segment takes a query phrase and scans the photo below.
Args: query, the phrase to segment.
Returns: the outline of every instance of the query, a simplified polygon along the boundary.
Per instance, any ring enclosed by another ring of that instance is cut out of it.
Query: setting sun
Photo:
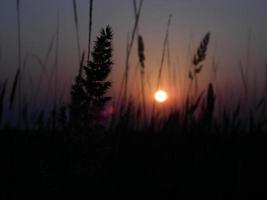
[[[166,92],[162,90],[158,90],[155,94],[154,96],[156,101],[160,103],[165,102],[168,98],[168,96]]]

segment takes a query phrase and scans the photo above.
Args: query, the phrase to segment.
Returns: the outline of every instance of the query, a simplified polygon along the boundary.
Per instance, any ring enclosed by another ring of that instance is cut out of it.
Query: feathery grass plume
[[[16,72],[12,87],[12,91],[11,92],[9,102],[9,109],[11,110],[13,106],[14,101],[17,88],[18,83],[20,78],[20,68],[18,68]]]
[[[201,42],[196,54],[194,56],[193,61],[192,61],[195,67],[196,68],[197,68],[199,64],[205,60],[206,56],[206,54],[210,38],[210,33],[208,32],[205,36]]]
[[[144,42],[142,37],[139,33],[139,29],[137,24],[138,43],[137,42],[138,50],[138,54],[140,66],[140,70],[141,88],[141,92],[142,100],[140,100],[144,103],[142,105],[143,109],[143,113],[144,121],[146,120],[146,110],[145,93],[144,79],[145,67],[145,60],[144,49],[145,51]],[[138,16],[137,4],[136,0],[133,1],[133,2],[135,18],[139,17]]]
[[[78,56],[78,60],[80,63],[81,55],[80,41],[79,28],[79,23],[78,18],[77,5],[76,0],[73,0],[73,7],[74,15],[74,19],[76,34],[77,50]],[[79,68],[79,76],[81,76],[82,70],[82,68]]]
[[[194,80],[195,82],[195,94],[199,93],[198,92],[198,84],[197,75],[202,71],[203,67],[204,66],[200,64],[205,60],[208,46],[210,39],[210,33],[208,32],[204,37],[199,46],[197,50],[197,52],[194,56],[192,61],[193,67],[193,73],[190,69],[189,73],[189,77],[191,81]]]
[[[111,27],[107,26],[106,28],[101,29],[100,34],[95,42],[94,48],[92,54],[92,60],[84,68],[85,76],[82,80],[82,84],[85,90],[86,94],[86,98],[84,99],[88,105],[88,110],[84,113],[90,118],[87,118],[86,122],[90,128],[97,129],[102,127],[102,119],[101,112],[105,109],[105,105],[113,98],[107,96],[107,93],[110,88],[112,83],[108,80],[107,80],[112,68],[113,63],[112,59],[113,53],[112,43],[113,35]],[[92,117],[87,114],[92,112]]]
[[[87,58],[87,62],[88,64],[90,60],[91,48],[91,39],[92,27],[92,23],[93,7],[93,0],[90,0],[89,9],[89,30],[88,35],[89,33],[88,38],[88,51]]]
[[[0,124],[1,126],[3,115],[4,105],[4,101],[6,90],[7,82],[6,80],[1,88],[0,99]]]
[[[144,79],[145,71],[145,61],[144,48],[144,44],[143,39],[141,35],[139,35],[138,38],[138,51],[140,66],[141,85],[142,96],[143,106],[144,119],[146,120],[146,108],[145,91]]]
[[[144,48],[144,44],[143,39],[141,35],[139,35],[138,38],[138,51],[139,61],[141,65],[141,71],[142,75],[144,73],[145,65],[144,60],[145,62]]]

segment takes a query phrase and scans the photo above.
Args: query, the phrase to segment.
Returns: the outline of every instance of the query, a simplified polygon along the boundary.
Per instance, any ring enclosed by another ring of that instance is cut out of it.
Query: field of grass
[[[191,65],[186,78],[188,84],[183,87],[187,94],[183,97],[179,107],[174,106],[162,113],[157,110],[157,105],[148,105],[146,94],[149,85],[146,80],[145,43],[138,27],[143,1],[138,4],[134,0],[135,23],[127,45],[126,62],[120,90],[114,104],[118,109],[103,120],[98,114],[107,107],[97,105],[102,98],[101,94],[84,103],[81,90],[81,85],[88,75],[99,53],[97,45],[91,50],[91,43],[93,0],[90,1],[88,51],[86,55],[81,51],[79,35],[79,20],[77,16],[77,2],[73,0],[74,17],[77,45],[77,54],[81,62],[70,93],[72,98],[67,105],[63,104],[61,90],[53,90],[55,101],[48,108],[40,106],[38,102],[30,102],[35,106],[29,107],[22,85],[25,74],[25,67],[21,53],[20,12],[20,0],[17,1],[18,43],[19,64],[12,83],[2,80],[0,86],[0,116],[1,180],[3,184],[0,194],[0,199],[18,199],[32,197],[37,199],[60,198],[100,198],[114,197],[128,199],[154,198],[167,199],[191,199],[195,198],[214,199],[239,199],[249,197],[255,199],[266,192],[267,168],[267,119],[265,94],[257,101],[257,105],[249,105],[246,98],[232,109],[218,104],[216,85],[209,83],[204,89],[200,88],[198,79],[203,69],[212,33],[207,33],[192,56]],[[130,58],[133,53],[133,46],[136,41],[138,49],[138,60],[140,99],[139,103],[130,98],[129,79]],[[170,14],[164,41],[161,62],[158,72],[157,89],[162,81],[162,70],[165,62],[169,60],[169,30],[172,18]],[[57,30],[48,49],[45,61],[35,57],[45,70],[53,46],[58,46],[59,34]],[[248,93],[249,75],[245,66],[240,64],[240,74],[245,95]],[[55,67],[54,78],[48,79],[52,85],[56,86],[58,82],[57,59],[58,51],[57,49],[54,63]],[[42,74],[37,84],[36,100],[39,94],[40,84],[47,78]],[[100,32],[107,37],[112,37],[107,27]],[[169,79],[175,82],[177,78],[170,72]],[[106,81],[107,89],[113,86]],[[216,62],[213,67],[216,77]],[[93,89],[88,86],[87,91]],[[110,102],[108,96],[105,101]],[[101,82],[96,80],[94,84]]]

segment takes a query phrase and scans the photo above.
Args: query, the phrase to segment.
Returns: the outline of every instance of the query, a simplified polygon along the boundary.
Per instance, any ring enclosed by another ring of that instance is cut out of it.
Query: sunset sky
[[[239,61],[245,63],[249,36],[251,36],[250,51],[251,79],[261,83],[264,78],[264,67],[267,60],[267,15],[266,11],[267,1],[262,0],[156,0],[145,0],[139,24],[139,29],[145,41],[146,71],[150,76],[152,88],[156,87],[156,75],[159,69],[165,31],[169,14],[173,15],[170,31],[171,64],[177,67],[177,71],[183,79],[187,72],[189,63],[188,55],[193,55],[206,32],[211,32],[211,41],[205,66],[200,80],[206,85],[211,79],[211,61],[213,56],[219,64],[218,77],[220,84],[233,85],[232,90],[240,88],[241,82],[238,66]],[[23,57],[27,54],[34,54],[43,59],[51,39],[56,30],[57,18],[59,12],[60,30],[59,64],[60,88],[66,85],[66,94],[78,70],[78,63],[73,13],[72,0],[21,0],[22,36]],[[93,41],[100,29],[108,24],[113,28],[114,36],[114,65],[111,79],[114,83],[113,92],[116,93],[121,80],[125,62],[125,55],[127,32],[131,32],[134,20],[133,5],[131,0],[94,0],[93,20]],[[0,0],[0,44],[2,57],[0,67],[1,72],[0,76],[2,81],[7,78],[12,79],[17,67],[17,39],[16,0]],[[77,0],[78,7],[80,32],[82,49],[87,51],[88,23],[88,0]],[[35,61],[29,61],[28,67],[32,74],[33,79],[37,79],[41,71]],[[135,69],[138,62],[136,57],[138,48],[134,47],[131,59],[131,68],[130,77],[135,77]],[[52,63],[48,70],[49,75],[52,71]],[[53,55],[49,62],[53,63]],[[131,78],[130,83],[133,83]]]

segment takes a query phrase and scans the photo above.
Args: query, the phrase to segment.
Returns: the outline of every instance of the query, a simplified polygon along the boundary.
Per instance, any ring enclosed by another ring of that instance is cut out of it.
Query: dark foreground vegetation
[[[267,153],[266,146],[267,136],[247,135],[243,136],[225,135],[203,135],[196,132],[195,135],[185,135],[181,132],[163,132],[155,134],[140,132],[122,132],[91,134],[72,133],[65,131],[63,132],[31,132],[1,133],[0,140],[2,152],[1,161],[1,181],[2,185],[1,192],[4,198],[12,199],[31,198],[41,199],[70,197],[76,199],[110,197],[129,199],[153,198],[168,199],[190,199],[194,198],[215,199],[242,199],[248,197],[253,199],[266,193],[267,167],[266,159]]]

